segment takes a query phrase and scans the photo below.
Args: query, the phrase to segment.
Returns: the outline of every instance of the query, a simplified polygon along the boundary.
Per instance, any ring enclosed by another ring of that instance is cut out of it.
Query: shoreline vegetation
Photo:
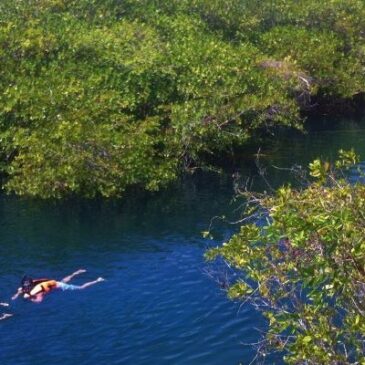
[[[120,197],[128,188],[137,186],[147,190],[156,190],[166,185],[187,169],[212,165],[216,157],[242,147],[274,128],[303,128],[304,115],[319,112],[353,109],[357,105],[364,105],[365,77],[364,2],[359,0],[340,1],[308,0],[297,2],[278,0],[249,1],[185,0],[158,1],[140,0],[117,1],[113,0],[3,0],[0,4],[0,57],[2,66],[0,72],[0,164],[4,190],[15,194],[45,198],[61,198],[74,195],[86,197]]]
[[[365,304],[364,295],[365,291],[364,218],[363,209],[365,202],[364,172],[359,164],[359,157],[353,152],[340,150],[338,160],[333,163],[317,159],[310,164],[308,171],[299,171],[298,176],[303,182],[303,186],[294,188],[289,185],[283,186],[271,194],[244,192],[246,199],[244,223],[238,232],[222,245],[206,252],[206,259],[214,260],[218,257],[223,258],[229,267],[237,271],[234,281],[227,285],[228,296],[232,299],[241,301],[261,312],[267,320],[267,328],[261,332],[262,337],[255,345],[257,352],[254,363],[265,363],[265,358],[271,353],[279,353],[286,364],[319,364],[338,365],[363,364],[365,351]]]

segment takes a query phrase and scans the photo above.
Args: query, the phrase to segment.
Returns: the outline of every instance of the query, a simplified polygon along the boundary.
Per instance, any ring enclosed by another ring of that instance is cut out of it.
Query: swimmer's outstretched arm
[[[0,320],[4,320],[5,319],[13,316],[13,314],[4,313],[0,318]]]
[[[8,307],[9,305],[9,304],[4,302],[0,302],[0,305],[3,306]]]
[[[22,287],[18,288],[16,294],[15,294],[10,298],[13,300],[17,299],[19,296],[20,295],[22,294],[22,288],[20,288]]]
[[[60,281],[66,283],[68,282],[74,277],[78,275],[86,272],[86,270],[82,269],[80,269],[75,272],[68,276],[67,276]]]

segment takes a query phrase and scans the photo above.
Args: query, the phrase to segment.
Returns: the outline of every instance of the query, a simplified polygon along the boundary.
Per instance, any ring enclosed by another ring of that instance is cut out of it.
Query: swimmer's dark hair
[[[30,277],[25,275],[22,279],[21,284],[22,289],[24,293],[28,293],[32,290],[33,286],[33,279]]]

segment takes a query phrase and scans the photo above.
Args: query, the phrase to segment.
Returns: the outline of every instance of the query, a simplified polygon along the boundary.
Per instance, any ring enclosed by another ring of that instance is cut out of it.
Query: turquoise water
[[[108,280],[83,291],[52,293],[39,305],[18,299],[7,311],[14,313],[13,317],[0,323],[0,365],[33,365],[52,364],[56,365],[131,364],[248,364],[254,355],[254,349],[244,344],[260,340],[259,330],[265,329],[265,322],[252,308],[228,301],[223,290],[205,271],[218,270],[220,276],[224,276],[225,266],[207,267],[202,257],[207,247],[220,243],[229,237],[236,227],[218,222],[214,225],[215,241],[202,239],[201,231],[206,230],[213,216],[222,215],[235,218],[234,210],[238,203],[232,203],[233,189],[231,174],[219,177],[212,174],[205,174],[186,179],[167,191],[158,194],[130,197],[122,202],[91,201],[70,201],[61,203],[32,201],[3,196],[0,200],[0,301],[7,300],[15,291],[23,274],[60,279],[79,268],[89,270],[72,281],[77,285],[103,275]],[[290,178],[287,172],[269,166],[289,167],[295,163],[304,165],[317,156],[332,157],[339,148],[355,147],[365,157],[365,130],[353,123],[350,129],[312,132],[306,136],[283,137],[280,141],[262,150],[262,163],[266,168],[271,185],[277,186]],[[264,189],[264,185],[257,174],[251,159],[245,159],[233,169],[240,173],[242,182],[249,177],[253,182],[253,188]],[[275,358],[270,363],[281,364],[280,358]]]

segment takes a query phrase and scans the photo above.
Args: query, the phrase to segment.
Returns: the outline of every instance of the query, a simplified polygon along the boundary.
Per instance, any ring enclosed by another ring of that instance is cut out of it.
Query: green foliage
[[[71,194],[112,196],[121,194],[130,186],[138,185],[148,189],[156,189],[174,179],[183,168],[192,164],[203,164],[203,156],[226,152],[244,144],[261,132],[277,127],[301,127],[300,110],[310,102],[310,95],[322,95],[337,98],[350,97],[364,91],[364,44],[362,23],[365,13],[363,1],[313,1],[294,2],[265,0],[259,2],[232,0],[224,2],[203,0],[139,1],[95,0],[3,0],[0,4],[0,164],[7,191],[44,197],[60,197]]]
[[[353,151],[340,151],[340,159],[333,164],[316,160],[310,165],[310,172],[316,179],[313,183],[300,190],[288,186],[280,188],[273,196],[247,194],[248,202],[256,208],[258,218],[263,225],[250,224],[242,226],[240,232],[232,237],[228,243],[207,252],[207,258],[211,260],[220,255],[231,265],[242,271],[242,278],[228,290],[229,297],[248,300],[264,313],[270,324],[261,348],[262,352],[277,350],[285,352],[284,360],[289,364],[359,364],[364,362],[365,312],[365,222],[364,218],[365,196],[365,185],[359,183],[352,185],[344,179],[343,172],[335,167],[348,168],[359,159]]]
[[[319,91],[323,94],[333,94],[345,97],[354,95],[364,88],[363,64],[362,60],[357,58],[357,56],[351,52],[345,55],[345,40],[333,31],[325,30],[310,30],[296,26],[291,25],[289,26],[278,26],[263,34],[261,41],[262,48],[276,59],[283,59],[286,57],[293,64],[313,77],[320,86]]]
[[[93,197],[99,193],[106,197],[120,195],[126,187],[133,185],[141,185],[150,190],[155,190],[165,181],[170,181],[174,176],[175,167],[172,160],[165,158],[162,152],[158,152],[157,144],[159,140],[159,124],[155,121],[149,121],[137,126],[129,125],[123,120],[116,120],[114,125],[89,123],[87,128],[80,123],[64,121],[57,124],[51,134],[49,129],[38,129],[31,134],[26,134],[23,129],[14,134],[13,142],[20,149],[9,168],[9,172],[13,177],[6,186],[20,195],[27,194],[37,195],[40,190],[44,197],[60,197],[76,192],[88,197]]]

